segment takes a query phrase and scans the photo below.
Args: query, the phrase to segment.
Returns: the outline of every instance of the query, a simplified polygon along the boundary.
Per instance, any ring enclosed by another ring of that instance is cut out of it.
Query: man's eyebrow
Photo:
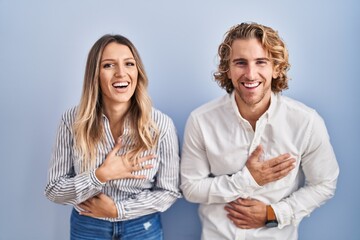
[[[243,58],[236,58],[232,60],[232,62],[243,61],[247,61],[247,59]]]
[[[259,61],[270,61],[270,59],[266,57],[260,57],[262,58],[257,58],[254,60]],[[244,58],[236,58],[231,61],[233,62],[242,61],[246,61],[247,63],[248,60]]]
[[[270,59],[266,57],[262,57],[264,58],[256,58],[257,61],[261,60],[262,61],[270,61]]]

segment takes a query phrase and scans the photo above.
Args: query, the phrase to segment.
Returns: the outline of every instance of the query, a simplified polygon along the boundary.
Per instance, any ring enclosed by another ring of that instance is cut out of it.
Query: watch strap
[[[267,214],[267,221],[271,221],[276,220],[276,216],[274,211],[272,207],[270,206],[272,205],[268,205],[266,206]]]

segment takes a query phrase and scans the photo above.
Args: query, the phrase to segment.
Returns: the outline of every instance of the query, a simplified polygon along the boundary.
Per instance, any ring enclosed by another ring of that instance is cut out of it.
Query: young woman
[[[159,212],[165,211],[180,197],[179,186],[179,146],[175,126],[168,116],[153,108],[147,92],[148,82],[141,59],[134,45],[125,37],[118,35],[105,35],[94,44],[89,53],[86,66],[82,95],[79,105],[65,112],[61,120],[51,160],[47,185],[45,191],[47,198],[56,203],[74,205],[71,217],[71,240],[81,239],[162,239],[162,230]]]

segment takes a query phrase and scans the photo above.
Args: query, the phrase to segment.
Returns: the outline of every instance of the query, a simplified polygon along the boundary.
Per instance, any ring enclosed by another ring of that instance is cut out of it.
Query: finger
[[[233,224],[237,226],[239,228],[246,229],[250,228],[249,227],[246,220],[242,219],[239,219],[232,216],[228,214],[227,217],[231,220]]]
[[[250,159],[255,160],[259,160],[260,157],[263,153],[263,149],[262,145],[258,145],[256,148],[251,154],[249,158],[250,161]]]
[[[153,168],[153,165],[152,164],[140,165],[141,164],[133,166],[132,167],[132,171],[135,172],[133,171],[138,171],[145,170]]]
[[[122,155],[121,159],[123,163],[123,165],[129,169],[129,170],[133,169],[136,165],[136,164],[131,162],[126,158],[123,156]]]
[[[81,206],[79,205],[84,206],[86,207],[89,206],[89,202],[88,201],[90,200],[87,200],[83,202],[78,205]]]
[[[81,215],[90,217],[94,217],[93,213],[91,212],[82,211],[78,213]]]
[[[224,207],[224,208],[229,214],[231,216],[237,219],[243,219],[244,217],[244,215],[240,212],[231,207],[227,206]]]
[[[86,204],[82,203],[77,206],[83,210],[83,212],[91,212],[90,209]]]
[[[151,154],[153,155],[148,155],[144,157],[137,159],[137,163],[139,164],[149,160],[152,159],[156,158],[156,155]]]
[[[294,165],[291,166],[287,168],[283,169],[282,170],[275,173],[274,174],[274,180],[277,180],[282,178],[288,175],[295,167]]]
[[[139,165],[140,170],[144,170],[153,168],[153,165],[151,164],[147,164],[145,165]]]
[[[293,158],[290,158],[290,154],[286,153],[287,154],[283,154],[277,157],[270,159],[266,161],[265,160],[265,164],[269,167],[273,167],[275,166],[291,160]]]
[[[251,199],[249,198],[245,199],[239,198],[238,200],[238,204],[243,206],[246,207],[250,207],[256,205],[259,201],[255,199]]]
[[[153,168],[153,165],[152,164],[145,164],[147,165],[142,165],[142,169],[146,169],[144,170],[149,169]]]
[[[237,213],[242,215],[246,215],[246,208],[248,207],[245,207],[236,203],[230,203],[225,207],[232,209],[232,210],[237,212]]]
[[[277,165],[273,167],[274,171],[274,172],[278,172],[285,171],[285,172],[289,170],[290,171],[295,167],[294,162],[295,164],[295,159],[290,159],[290,160]]]
[[[137,179],[146,179],[146,176],[144,175],[134,175],[132,174],[128,176],[128,178]]]

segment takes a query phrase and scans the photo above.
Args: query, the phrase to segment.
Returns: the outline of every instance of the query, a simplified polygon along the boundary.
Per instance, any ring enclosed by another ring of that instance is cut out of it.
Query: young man
[[[182,188],[185,198],[191,202],[200,203],[199,212],[202,225],[202,239],[285,239],[289,240],[298,238],[297,229],[301,220],[334,195],[339,169],[324,122],[316,111],[296,101],[281,95],[281,91],[288,88],[287,72],[289,68],[288,53],[284,43],[273,29],[256,23],[243,23],[230,28],[218,50],[220,61],[217,72],[214,76],[220,87],[224,88],[228,94],[197,109],[191,113],[186,126],[182,153],[181,168]]]

